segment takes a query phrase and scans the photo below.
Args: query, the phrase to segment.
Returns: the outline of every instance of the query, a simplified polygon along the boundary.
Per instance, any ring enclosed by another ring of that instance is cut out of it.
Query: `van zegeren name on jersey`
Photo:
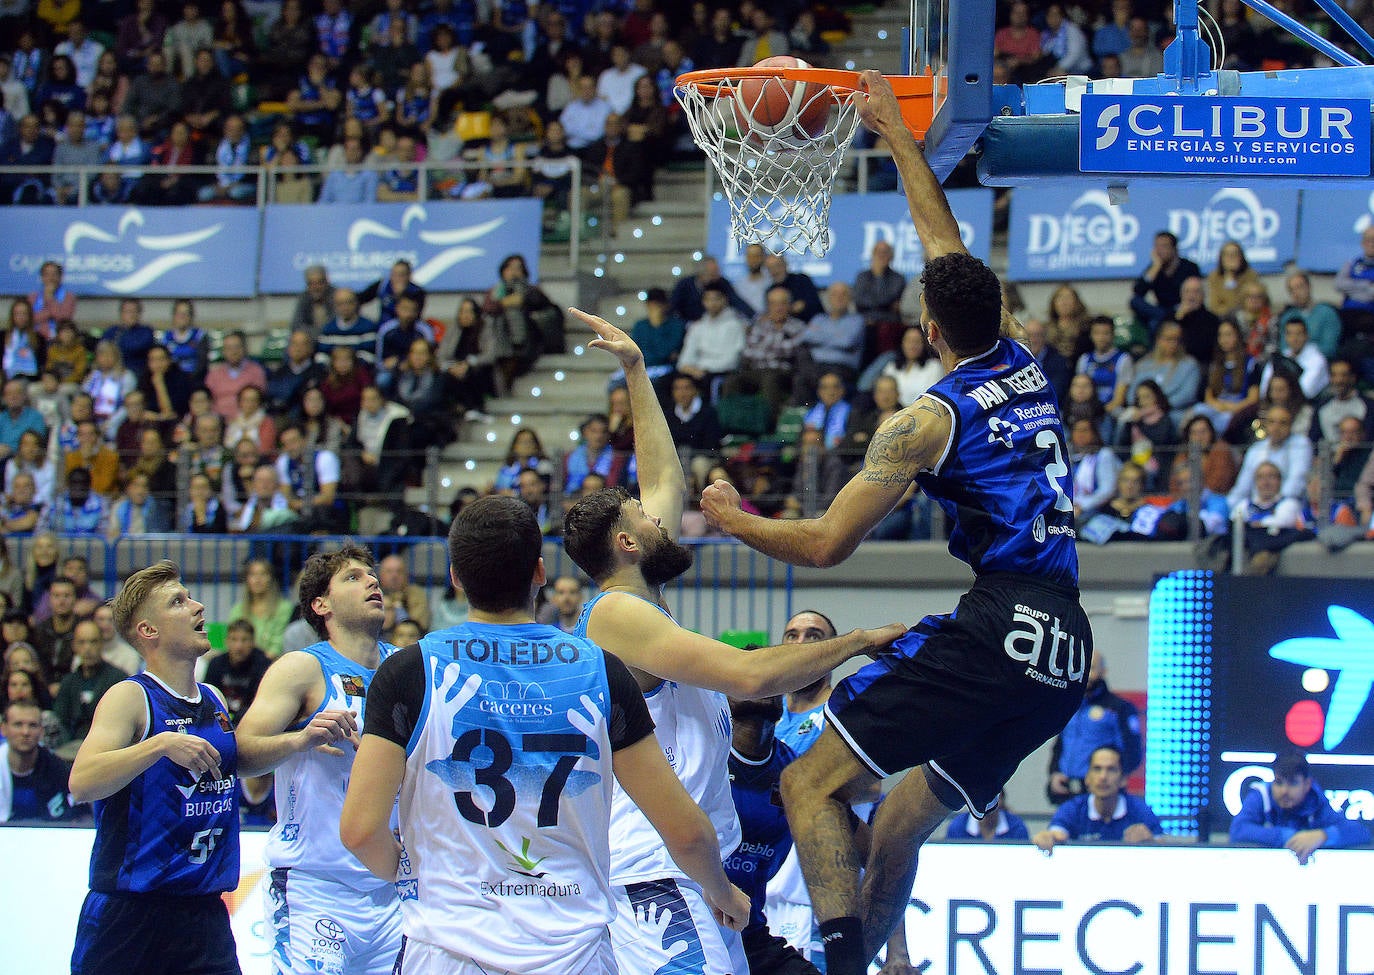
[[[1030,394],[1041,391],[1048,386],[1048,382],[1038,364],[1033,363],[1007,376],[988,381],[968,391],[967,395],[971,396],[983,410],[987,410],[1007,402],[1012,394]]]
[[[493,641],[475,637],[471,639],[452,641],[453,654],[455,658],[462,656],[472,661],[511,666],[540,665],[556,660],[561,663],[572,663],[579,660],[581,650],[577,644],[569,642],[552,643],[525,640]]]

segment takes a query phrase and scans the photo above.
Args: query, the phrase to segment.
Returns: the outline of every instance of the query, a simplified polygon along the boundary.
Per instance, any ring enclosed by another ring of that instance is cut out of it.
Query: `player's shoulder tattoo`
[[[924,462],[928,440],[920,434],[932,424],[947,420],[947,414],[931,399],[923,397],[911,407],[896,414],[878,428],[870,442],[860,476],[867,482],[888,486],[909,484]]]

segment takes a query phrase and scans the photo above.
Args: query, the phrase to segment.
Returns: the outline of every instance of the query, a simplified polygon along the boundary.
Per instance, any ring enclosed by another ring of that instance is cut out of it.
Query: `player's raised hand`
[[[213,780],[221,778],[220,765],[220,755],[217,749],[205,739],[194,735],[175,732],[162,732],[159,737],[163,756],[189,771],[198,778],[208,773]]]
[[[604,319],[574,307],[569,307],[569,312],[583,321],[595,331],[598,337],[588,343],[588,347],[606,350],[620,361],[622,367],[627,371],[642,360],[642,352],[626,332]]]
[[[301,731],[301,751],[313,747],[328,754],[343,756],[345,752],[335,745],[339,742],[346,741],[352,743],[355,749],[360,743],[356,718],[351,711],[343,709],[333,709],[318,712]]]
[[[718,899],[708,897],[708,902],[717,923],[736,931],[742,930],[747,924],[750,913],[750,902],[748,896],[739,888],[732,884],[724,898]]]
[[[708,523],[714,528],[726,530],[721,522],[733,512],[741,510],[741,498],[735,487],[724,479],[718,479],[703,490],[701,501],[701,510]]]
[[[866,127],[878,134],[883,134],[895,127],[906,129],[898,100],[890,82],[878,71],[870,69],[860,73],[859,90],[851,96],[855,101],[860,119]]]

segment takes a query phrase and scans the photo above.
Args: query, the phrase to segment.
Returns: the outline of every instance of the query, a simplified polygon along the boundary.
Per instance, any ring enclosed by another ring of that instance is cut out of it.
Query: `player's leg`
[[[348,892],[345,896],[356,902],[356,924],[349,925],[359,934],[348,947],[348,955],[345,967],[345,975],[392,975],[402,942],[402,921],[400,905],[393,885],[388,885],[366,892]]]
[[[859,898],[866,948],[871,958],[885,944],[909,903],[917,868],[919,848],[953,810],[948,797],[942,799],[933,787],[923,766],[912,770],[889,793],[878,810],[872,826],[869,854]]]
[[[360,936],[346,905],[332,895],[347,889],[295,869],[276,868],[272,871],[270,883],[265,889],[268,919],[273,928],[272,968],[276,975],[293,975],[300,972],[315,972],[324,975],[344,975],[347,951]]]
[[[817,743],[784,771],[781,781],[782,798],[811,898],[812,908],[826,944],[827,966],[836,975],[846,975],[840,956],[851,954],[850,962],[863,965],[854,971],[866,970],[867,958],[857,959],[863,948],[861,931],[857,929],[859,860],[850,819],[850,798],[870,787],[877,778],[828,723]]]

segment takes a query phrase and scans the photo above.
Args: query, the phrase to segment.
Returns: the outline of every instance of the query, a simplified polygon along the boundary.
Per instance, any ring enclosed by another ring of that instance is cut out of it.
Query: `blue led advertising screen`
[[[1374,820],[1374,707],[1368,706],[1374,681],[1374,580],[1248,577],[1182,570],[1159,579],[1150,603],[1147,744],[1147,798],[1175,832],[1191,832],[1201,825],[1224,831],[1251,784],[1269,778],[1269,765],[1279,751],[1298,750],[1307,755],[1314,777],[1336,807],[1352,818]]]

